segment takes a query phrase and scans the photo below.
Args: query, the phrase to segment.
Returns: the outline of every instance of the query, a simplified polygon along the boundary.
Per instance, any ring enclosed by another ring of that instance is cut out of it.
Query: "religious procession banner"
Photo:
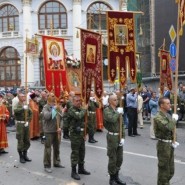
[[[92,81],[94,81],[95,95],[96,93],[97,98],[101,98],[103,91],[103,77],[102,58],[102,44],[101,46],[102,39],[101,34],[82,29],[81,30],[81,54],[82,74],[82,97],[86,103],[88,103],[90,96]]]
[[[43,48],[43,58],[45,73],[45,80],[46,88],[49,92],[53,92],[55,95],[55,96],[59,98],[61,93],[61,91],[66,89],[66,74],[65,65],[64,60],[65,62],[65,56],[64,39],[51,36],[42,36]]]
[[[170,56],[169,52],[164,50],[160,50],[159,52],[160,62],[160,90],[163,95],[164,89],[164,87],[166,86],[170,89],[168,90],[172,90],[172,78],[170,66]]]
[[[108,45],[108,63],[109,61],[108,70],[108,74],[110,82],[114,83],[115,80],[117,76],[119,77],[120,85],[121,88],[125,88],[124,87],[127,81],[127,64],[129,67],[131,83],[135,83],[136,81],[136,74],[137,72],[136,67],[135,48],[134,27],[134,17],[133,12],[126,12],[108,11],[107,13],[107,17]],[[116,74],[116,68],[118,65],[119,71],[118,69],[119,74]]]
[[[176,2],[180,4],[179,17],[179,21],[178,19],[179,23],[179,31],[178,32],[180,33],[178,34],[182,36],[183,32],[183,27],[185,24],[185,0],[176,0]]]
[[[39,43],[37,39],[36,38],[37,37],[31,38],[33,39],[26,38],[26,52],[27,54],[38,55],[39,49]]]

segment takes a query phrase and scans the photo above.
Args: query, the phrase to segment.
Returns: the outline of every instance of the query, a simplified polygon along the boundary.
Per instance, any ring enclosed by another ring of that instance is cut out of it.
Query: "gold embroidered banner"
[[[160,90],[163,95],[164,89],[165,83],[169,89],[172,90],[172,79],[170,65],[170,56],[169,52],[164,50],[160,50],[159,52],[160,62]]]
[[[66,90],[67,86],[66,79],[66,72],[65,65],[64,60],[65,62],[65,56],[64,39],[56,37],[50,36],[42,36],[43,48],[43,58],[45,73],[45,80],[46,88],[49,92],[52,91],[58,99],[60,97],[61,93],[61,91]]]
[[[100,99],[102,95],[103,91],[103,77],[102,58],[102,44],[101,46],[102,39],[101,35],[99,33],[93,32],[87,30],[81,29],[81,54],[82,74],[82,97],[86,103],[88,103],[90,96],[92,82],[94,82],[95,92],[96,96]]]
[[[180,33],[178,34],[182,36],[183,32],[183,27],[185,24],[185,0],[176,0],[176,2],[180,4],[179,17],[179,21],[178,19],[179,23],[179,31],[178,32]]]
[[[125,88],[124,87],[127,81],[126,76],[127,78],[127,65],[129,66],[130,76],[131,82],[134,83],[136,82],[136,72],[135,49],[134,28],[134,17],[133,12],[124,12],[108,11],[107,13],[107,17],[108,23],[107,21],[108,41],[108,63],[109,61],[108,69],[108,74],[110,82],[114,83],[117,75],[119,77],[120,85],[121,88]],[[116,69],[117,65],[119,70],[118,69],[119,74],[117,74]]]
[[[39,43],[37,39],[35,38],[37,37],[35,37],[31,39],[27,38],[26,41],[26,53],[28,54],[37,55],[39,51]]]

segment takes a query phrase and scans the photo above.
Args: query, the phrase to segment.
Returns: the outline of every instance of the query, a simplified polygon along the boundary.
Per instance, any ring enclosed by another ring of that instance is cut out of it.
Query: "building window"
[[[44,70],[43,57],[43,49],[40,53],[39,62],[40,76],[40,84],[43,86],[45,86],[45,74]]]
[[[19,86],[21,82],[21,68],[19,55],[16,49],[12,47],[5,47],[7,48],[3,48],[0,52],[0,86]]]
[[[12,5],[8,4],[9,5],[4,5],[0,7],[0,32],[13,31],[18,31],[19,29],[19,14],[17,9]]]
[[[96,3],[92,3],[87,10],[87,28],[89,29],[102,30],[106,30],[106,11],[111,10],[111,8],[108,4],[101,2],[94,2]]]
[[[40,30],[45,29],[50,29],[51,27],[51,22],[52,24],[53,29],[66,29],[67,27],[67,17],[66,8],[60,3],[56,1],[49,1],[45,3],[41,6],[41,7],[39,11],[38,20],[39,18],[39,28]]]

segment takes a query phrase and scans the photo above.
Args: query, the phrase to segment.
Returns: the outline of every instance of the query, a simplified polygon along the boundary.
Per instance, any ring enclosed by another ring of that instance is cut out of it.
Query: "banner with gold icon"
[[[119,76],[120,86],[122,88],[124,87],[127,81],[126,76],[127,78],[127,64],[129,67],[130,77],[131,83],[135,83],[136,81],[136,75],[137,71],[136,69],[135,48],[134,27],[134,16],[132,12],[125,12],[109,11],[108,10],[107,15],[108,47],[108,63],[109,61],[108,70],[108,74],[110,82],[114,83],[116,76]],[[116,73],[116,69],[117,65],[119,68],[119,74]]]
[[[164,50],[160,50],[159,52],[160,62],[160,90],[163,95],[164,89],[164,87],[166,86],[170,89],[168,90],[172,90],[172,78],[170,66],[170,56],[169,52]]]
[[[64,60],[65,62],[65,56],[64,39],[51,36],[42,36],[43,48],[43,58],[45,73],[45,77],[46,89],[50,92],[52,90],[56,97],[60,97],[60,94],[63,89],[65,90],[66,88],[66,74],[65,65]]]
[[[102,39],[101,34],[94,32],[82,29],[81,30],[81,54],[82,74],[82,97],[86,103],[88,103],[90,96],[92,82],[94,82],[95,93],[97,97],[97,98],[101,98],[103,91],[103,81],[102,54],[102,43],[101,45]]]

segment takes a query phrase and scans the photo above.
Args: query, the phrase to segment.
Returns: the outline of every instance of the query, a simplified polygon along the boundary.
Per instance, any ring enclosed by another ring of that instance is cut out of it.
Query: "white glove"
[[[172,120],[173,118],[176,122],[177,121],[179,116],[177,115],[179,114],[172,114]]]
[[[28,109],[28,105],[24,105],[23,108],[23,109],[27,110]]]
[[[119,114],[123,114],[123,108],[121,107],[119,107],[118,106],[117,111]]]
[[[90,97],[90,100],[96,102],[96,98],[94,97]]]
[[[26,127],[28,127],[28,122],[27,122],[23,125]]]
[[[122,96],[121,99],[124,100],[124,96]]]
[[[173,143],[172,142],[172,147],[175,148],[177,148],[180,144],[177,142]]]
[[[123,146],[124,144],[125,139],[122,138],[119,144],[119,146]]]

